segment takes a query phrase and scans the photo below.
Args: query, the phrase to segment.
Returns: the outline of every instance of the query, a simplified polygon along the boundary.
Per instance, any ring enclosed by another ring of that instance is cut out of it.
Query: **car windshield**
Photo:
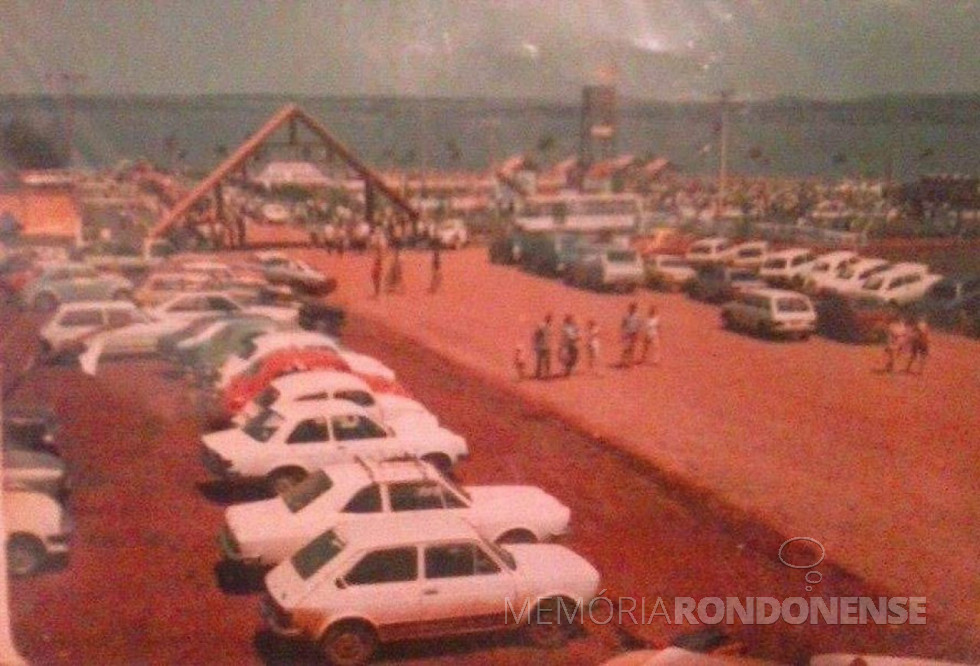
[[[676,268],[684,268],[688,265],[680,258],[673,257],[671,258],[665,258],[660,261],[661,267]]]
[[[309,578],[341,552],[346,544],[341,540],[333,530],[328,530],[310,542],[291,557],[291,561],[298,575],[305,580]]]
[[[244,432],[253,439],[260,442],[267,442],[282,424],[284,419],[281,415],[274,411],[265,409],[249,420],[243,428]]]
[[[464,498],[469,502],[473,501],[468,491],[447,475],[440,471],[439,473],[445,485],[458,495]]]
[[[332,488],[333,484],[329,476],[323,470],[318,470],[299,483],[288,489],[280,496],[290,512],[294,514],[300,511]]]
[[[884,283],[884,279],[881,277],[872,277],[865,282],[863,286],[864,289],[874,291],[880,290]]]
[[[786,297],[777,299],[777,311],[782,312],[797,313],[810,311],[809,303],[803,298],[797,297]]]
[[[748,271],[735,271],[731,272],[730,277],[731,281],[753,281],[757,279],[756,273],[746,270]]]
[[[770,269],[778,269],[785,268],[787,264],[787,259],[770,259],[763,263],[763,268]]]

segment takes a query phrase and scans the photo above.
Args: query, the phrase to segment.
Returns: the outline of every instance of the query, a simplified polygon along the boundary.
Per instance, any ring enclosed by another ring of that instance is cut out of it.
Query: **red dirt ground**
[[[355,312],[343,337],[352,348],[381,358],[447,426],[467,436],[472,455],[458,472],[465,483],[533,483],[556,495],[572,508],[573,533],[565,542],[598,566],[609,597],[645,597],[648,610],[659,596],[670,606],[675,596],[804,596],[803,572],[782,566],[775,557],[786,531],[820,539],[828,548],[818,592],[823,596],[929,595],[928,625],[725,627],[754,654],[793,661],[811,652],[848,651],[922,655],[975,662],[980,656],[977,639],[947,618],[959,615],[955,603],[976,604],[977,455],[968,435],[976,432],[976,342],[938,336],[935,356],[922,378],[873,374],[879,351],[814,340],[802,345],[765,342],[717,330],[715,309],[672,297],[641,295],[665,306],[665,366],[616,371],[604,365],[594,377],[582,374],[565,381],[513,383],[510,362],[514,343],[523,344],[544,308],[594,315],[603,327],[606,359],[612,352],[616,323],[628,299],[577,291],[506,268],[487,266],[480,250],[444,254],[446,277],[440,295],[424,294],[427,255],[407,253],[408,295],[369,300],[367,257],[325,257],[318,250],[304,253],[342,279],[342,292],[335,297]],[[198,426],[193,393],[155,361],[112,364],[96,379],[66,367],[37,368],[13,393],[18,402],[51,401],[64,422],[62,437],[76,486],[70,505],[79,527],[66,566],[11,585],[15,640],[31,663],[74,664],[303,662],[313,656],[259,632],[256,595],[222,591],[215,574],[217,529],[226,503],[254,497],[208,485],[197,457]],[[380,660],[409,664],[594,664],[632,645],[662,644],[698,628],[670,626],[661,618],[639,625],[626,619],[587,630],[561,652],[540,651],[506,637],[434,641],[387,648]],[[33,319],[4,308],[0,341],[8,379],[33,348]]]

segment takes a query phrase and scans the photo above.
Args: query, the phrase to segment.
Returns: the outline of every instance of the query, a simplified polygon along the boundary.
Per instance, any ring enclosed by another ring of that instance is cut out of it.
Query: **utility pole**
[[[63,148],[67,166],[71,167],[74,148],[73,138],[74,130],[75,95],[78,85],[84,83],[88,78],[87,74],[66,70],[46,74],[46,81],[54,86],[56,95],[63,94],[64,98],[63,125],[64,147]]]
[[[729,132],[729,104],[734,94],[731,89],[720,91],[720,139],[719,162],[718,190],[716,208],[716,217],[720,217],[723,210],[727,196]]]

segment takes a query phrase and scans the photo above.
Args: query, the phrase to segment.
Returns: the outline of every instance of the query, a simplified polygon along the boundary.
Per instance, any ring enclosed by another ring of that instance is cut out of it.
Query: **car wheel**
[[[430,464],[444,474],[448,474],[452,468],[452,461],[447,455],[439,453],[431,453],[422,456],[422,460]]]
[[[575,602],[565,598],[550,598],[541,600],[531,612],[525,632],[526,639],[534,646],[548,648],[557,648],[563,646],[572,635],[576,618],[581,616],[582,608],[576,608]]]
[[[733,328],[734,322],[731,313],[727,311],[722,311],[721,316],[722,324],[724,328],[729,329]]]
[[[290,468],[273,471],[268,478],[268,484],[270,489],[278,495],[283,494],[305,478],[306,474],[304,470],[293,468]]]
[[[338,666],[358,666],[368,663],[376,650],[378,641],[374,630],[365,624],[357,622],[345,622],[332,627],[326,632],[320,642],[320,650],[329,663]]]
[[[496,539],[496,544],[528,544],[537,542],[536,536],[528,530],[524,529],[516,529],[506,532]]]
[[[132,293],[127,289],[120,289],[115,291],[112,295],[113,300],[132,300]]]
[[[50,293],[45,292],[36,296],[33,303],[34,309],[40,312],[51,313],[58,307],[58,300],[56,296]]]
[[[40,569],[45,559],[46,552],[42,542],[33,536],[18,535],[10,538],[7,547],[7,558],[8,570],[12,575],[20,577],[31,575]]]
[[[769,327],[762,321],[758,322],[756,327],[756,331],[759,337],[768,337],[770,332]]]

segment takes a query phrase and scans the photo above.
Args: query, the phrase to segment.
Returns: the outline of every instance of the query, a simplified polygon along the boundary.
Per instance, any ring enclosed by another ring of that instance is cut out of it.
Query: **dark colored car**
[[[896,312],[896,308],[873,297],[851,296],[833,294],[819,299],[815,304],[817,313],[817,331],[828,338],[850,342],[880,342],[885,339],[889,323]]]
[[[521,263],[527,270],[541,275],[552,276],[559,276],[564,274],[576,260],[579,254],[579,249],[585,239],[583,236],[575,234],[546,232],[542,233],[528,234],[523,240],[521,252]]]
[[[912,312],[917,316],[925,316],[932,325],[940,327],[960,328],[969,321],[969,303],[980,294],[980,275],[972,275],[949,276],[932,285],[921,299],[912,305]]]
[[[58,456],[60,451],[57,441],[57,434],[59,426],[58,420],[53,411],[45,407],[37,406],[9,406],[4,408],[3,417],[3,448],[20,449],[38,451]]]
[[[696,277],[688,283],[687,288],[688,293],[692,298],[712,303],[722,303],[731,300],[739,293],[747,289],[766,288],[766,283],[751,269],[733,267],[720,264],[708,264],[699,267]]]

